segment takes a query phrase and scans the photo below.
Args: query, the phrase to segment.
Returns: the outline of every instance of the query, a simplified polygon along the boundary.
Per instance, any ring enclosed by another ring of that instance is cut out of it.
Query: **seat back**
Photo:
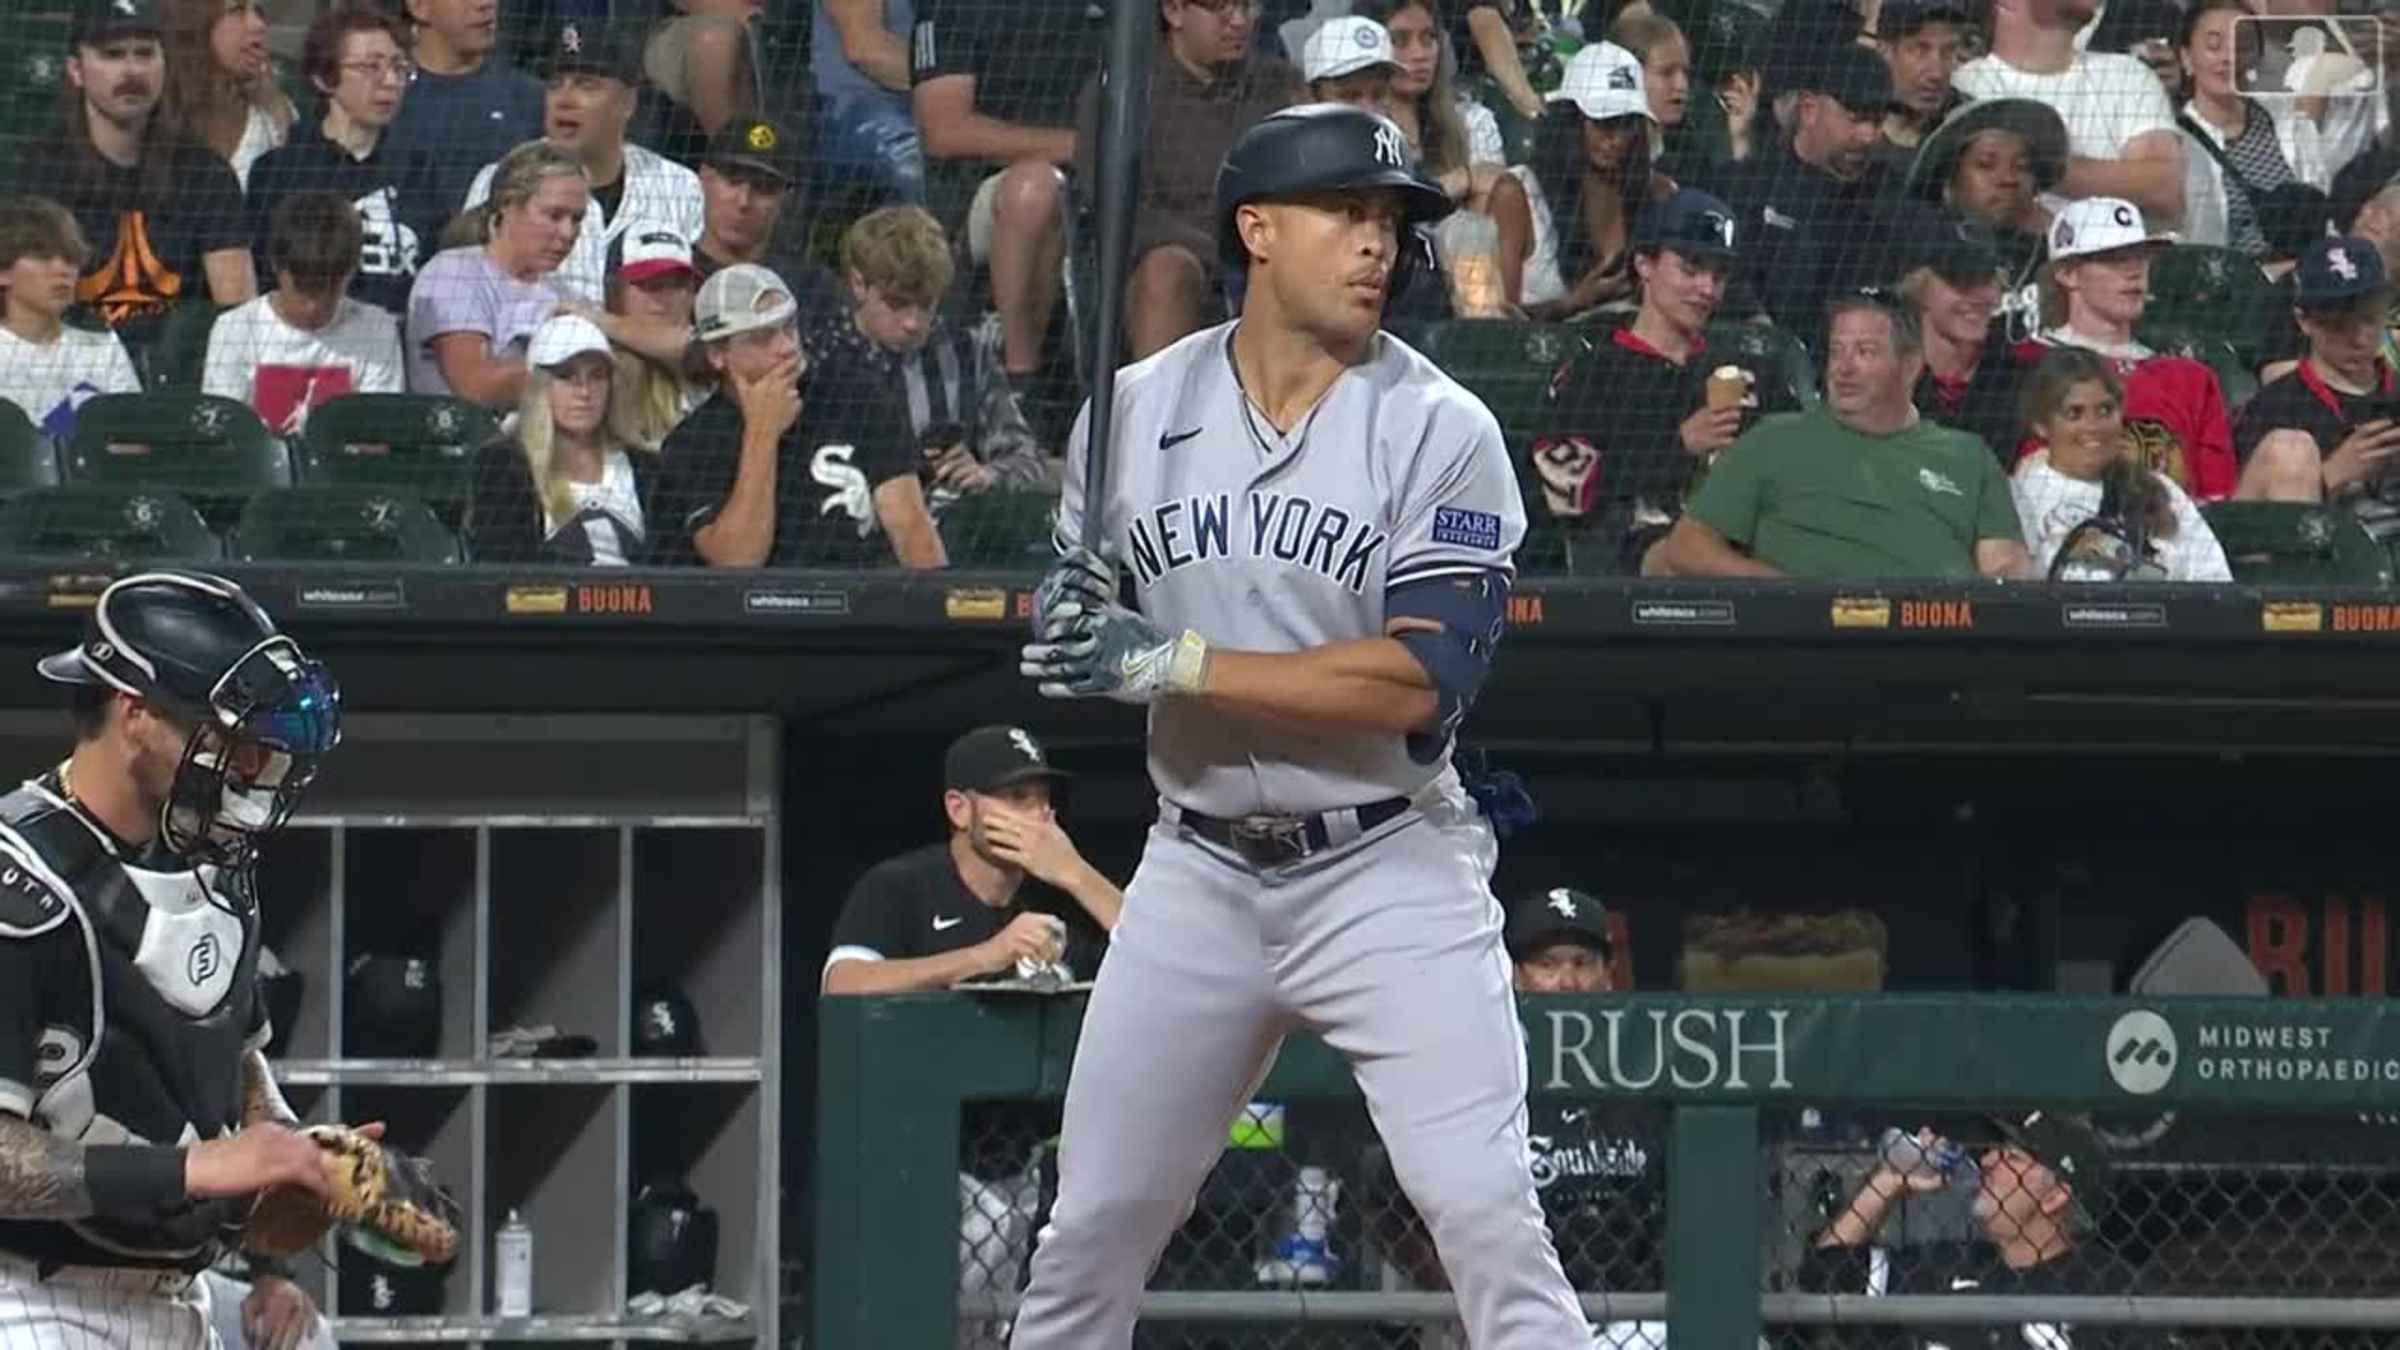
[[[2163,249],[2153,263],[2149,283],[2149,299],[2136,334],[2148,345],[2165,348],[2176,334],[2225,344],[2245,366],[2256,369],[2266,337],[2280,320],[2284,302],[2253,260],[2234,250],[2214,246],[2181,244]],[[2154,340],[2153,334],[2168,338],[2168,342]]]
[[[474,460],[479,449],[500,436],[498,421],[486,409],[455,398],[426,395],[358,393],[334,398],[311,412],[297,447],[303,482],[368,487],[410,496],[433,507],[445,520],[455,521],[471,493]]]
[[[13,402],[0,399],[0,495],[36,488],[55,487],[62,481],[56,445],[36,427],[25,412]]]
[[[1554,374],[1588,337],[1588,330],[1571,325],[1517,321],[1476,319],[1438,321],[1417,327],[1407,339],[1451,377],[1483,400],[1499,421],[1512,456],[1521,458],[1541,424],[1543,400]]]
[[[1805,345],[1788,330],[1768,324],[1727,320],[1712,323],[1703,330],[1704,360],[1719,361],[1730,358],[1778,380],[1788,395],[1802,407],[1813,407],[1820,401],[1819,374]]]
[[[195,497],[242,498],[262,489],[289,486],[293,479],[290,453],[248,406],[228,398],[190,393],[100,395],[85,403],[80,411],[68,449],[67,477],[76,482],[150,486]]]
[[[0,557],[69,558],[100,561],[215,560],[223,555],[222,543],[188,500],[173,492],[133,486],[84,484],[28,489],[0,503]]]
[[[205,299],[196,297],[177,302],[161,323],[158,334],[144,355],[146,389],[159,393],[196,393],[202,385],[210,336],[222,309]]]
[[[2391,559],[2360,522],[2346,511],[2312,504],[2232,501],[2206,505],[2202,513],[2224,550],[2236,580],[2249,585],[2352,585],[2391,586],[2394,577]]]
[[[229,540],[229,555],[238,562],[259,560],[457,564],[464,560],[459,539],[418,499],[371,487],[320,485],[273,490],[256,495],[245,506]]]

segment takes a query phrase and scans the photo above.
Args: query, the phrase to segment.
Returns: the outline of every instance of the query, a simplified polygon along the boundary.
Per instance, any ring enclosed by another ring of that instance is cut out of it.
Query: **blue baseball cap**
[[[2316,241],[2302,254],[2295,272],[2295,303],[2303,309],[2346,309],[2370,299],[2382,297],[2391,290],[2391,281],[2382,256],[2374,244],[2356,236],[2333,236]]]
[[[1637,249],[1669,249],[1689,257],[1731,260],[1737,256],[1736,218],[1730,207],[1715,195],[1693,188],[1681,188],[1666,199],[1646,205],[1637,216],[1631,244]]]

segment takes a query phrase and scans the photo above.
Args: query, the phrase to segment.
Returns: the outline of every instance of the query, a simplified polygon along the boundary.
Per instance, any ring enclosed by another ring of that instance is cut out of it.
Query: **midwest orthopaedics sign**
[[[1542,1067],[1541,1090],[1553,1092],[1608,1091],[1644,1092],[1670,1086],[1679,1091],[1790,1092],[1789,1009],[1684,1007],[1586,1010],[1549,1008],[1546,1062]]]
[[[2333,1053],[2334,1032],[2331,1027],[2300,1025],[2255,1025],[2204,1023],[2196,1030],[2197,1052],[2190,1066],[2201,1081],[2254,1082],[2400,1083],[2400,1056],[2368,1057]]]

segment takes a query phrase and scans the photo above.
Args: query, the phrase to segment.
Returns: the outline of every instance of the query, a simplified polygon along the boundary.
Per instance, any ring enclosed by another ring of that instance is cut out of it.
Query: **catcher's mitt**
[[[241,1246],[246,1251],[270,1257],[287,1257],[309,1249],[335,1224],[353,1226],[362,1246],[397,1264],[447,1264],[456,1254],[459,1206],[435,1184],[428,1161],[400,1153],[343,1125],[316,1125],[301,1132],[320,1146],[329,1193],[325,1198],[294,1183],[270,1188],[256,1197],[242,1232]]]

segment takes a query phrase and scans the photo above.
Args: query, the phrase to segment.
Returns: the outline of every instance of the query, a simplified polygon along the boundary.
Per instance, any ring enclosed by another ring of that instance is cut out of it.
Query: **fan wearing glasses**
[[[403,314],[419,265],[430,257],[450,204],[440,198],[433,161],[425,151],[392,146],[386,135],[416,75],[405,26],[381,10],[345,4],[317,17],[304,38],[302,67],[309,84],[323,99],[318,119],[296,125],[287,144],[266,153],[252,166],[247,201],[256,271],[262,279],[274,276],[267,253],[276,209],[284,200],[304,192],[332,192],[354,205],[364,233],[359,265],[347,294],[395,314]]]

